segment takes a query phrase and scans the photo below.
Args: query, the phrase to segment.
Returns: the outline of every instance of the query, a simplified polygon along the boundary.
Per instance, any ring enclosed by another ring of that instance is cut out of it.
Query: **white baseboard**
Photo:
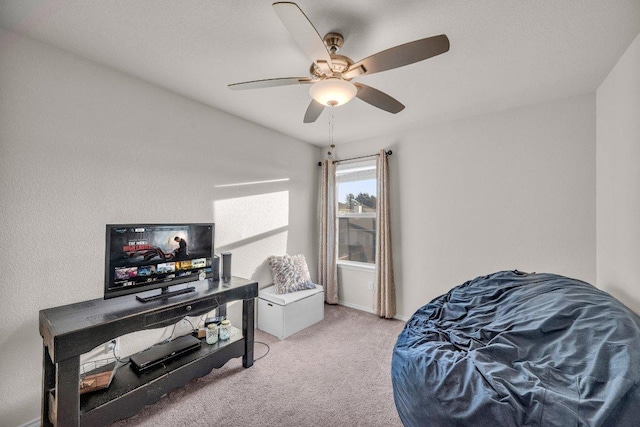
[[[350,308],[366,312],[373,314],[375,314],[374,310],[372,308],[359,305],[339,300],[337,304]],[[405,322],[410,318],[404,316],[396,315],[392,318],[398,320]]]
[[[406,322],[408,321],[410,317],[398,315],[396,315],[395,314],[394,319],[400,320],[404,322]]]
[[[366,312],[373,314],[375,314],[374,310],[372,308],[359,305],[339,300],[337,304],[347,307]]]

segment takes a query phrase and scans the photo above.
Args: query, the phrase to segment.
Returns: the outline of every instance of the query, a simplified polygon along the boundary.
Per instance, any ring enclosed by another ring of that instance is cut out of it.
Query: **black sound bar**
[[[191,335],[185,335],[168,342],[154,346],[148,349],[130,356],[131,365],[136,372],[140,373],[145,372],[160,366],[167,361],[177,358],[182,355],[201,348],[201,341],[197,338]]]

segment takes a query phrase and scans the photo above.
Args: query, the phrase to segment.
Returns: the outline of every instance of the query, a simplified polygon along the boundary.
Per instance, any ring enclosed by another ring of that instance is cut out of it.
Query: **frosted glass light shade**
[[[352,83],[338,78],[332,77],[313,84],[309,90],[310,95],[314,100],[323,105],[338,106],[346,103],[355,97],[357,90],[356,86]]]

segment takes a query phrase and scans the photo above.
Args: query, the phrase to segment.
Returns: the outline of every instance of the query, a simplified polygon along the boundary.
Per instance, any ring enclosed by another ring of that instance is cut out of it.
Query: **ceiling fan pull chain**
[[[334,137],[333,120],[334,122],[333,115],[333,108],[330,108],[330,117],[329,121],[330,135],[330,146],[334,147]]]

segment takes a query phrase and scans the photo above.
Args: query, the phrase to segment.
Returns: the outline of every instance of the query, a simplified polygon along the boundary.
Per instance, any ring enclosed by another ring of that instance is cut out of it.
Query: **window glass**
[[[375,245],[376,241],[375,222],[375,218],[360,218],[338,217],[338,261],[349,261],[369,263],[375,263]]]

